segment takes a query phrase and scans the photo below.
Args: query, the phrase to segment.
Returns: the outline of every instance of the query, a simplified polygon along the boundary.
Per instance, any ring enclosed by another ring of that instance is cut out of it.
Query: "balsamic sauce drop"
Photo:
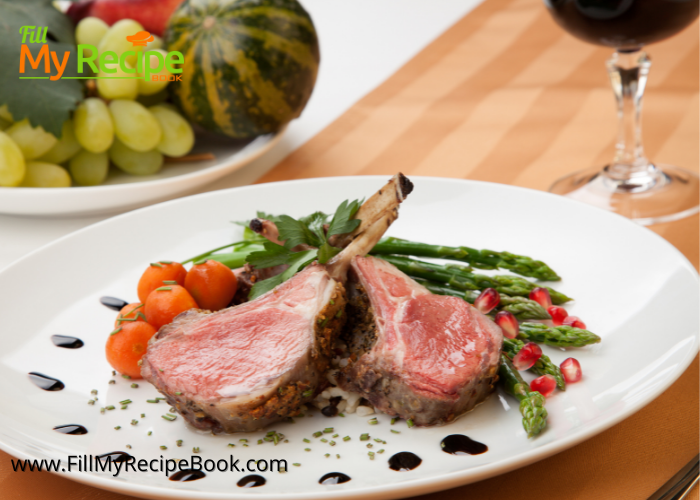
[[[63,390],[65,386],[60,380],[35,372],[31,372],[27,375],[29,375],[31,381],[40,388],[47,391],[58,391]]]
[[[476,455],[484,453],[488,451],[488,446],[482,443],[473,440],[465,435],[457,434],[453,434],[444,438],[441,443],[441,447],[444,452],[455,455]]]
[[[82,340],[78,338],[70,336],[58,335],[52,335],[51,339],[55,346],[64,348],[73,349],[77,349],[83,347],[84,344]]]
[[[339,411],[337,407],[341,401],[343,397],[337,396],[329,399],[329,405],[325,406],[321,411],[322,414],[327,417],[334,417],[338,415]]]
[[[88,433],[88,430],[84,426],[76,424],[68,424],[64,425],[54,426],[53,430],[66,434],[77,435],[83,435]]]
[[[238,487],[247,488],[258,487],[266,484],[266,480],[263,476],[252,474],[254,475],[249,475],[242,478],[237,482]]]
[[[179,481],[183,482],[196,480],[204,478],[206,475],[203,471],[195,469],[184,469],[172,475],[169,479],[172,481]]]
[[[128,302],[118,298],[106,296],[100,297],[100,303],[106,307],[116,311],[120,311],[124,306],[128,305]]]
[[[344,483],[349,481],[352,479],[348,475],[338,472],[332,472],[326,474],[319,479],[319,483],[323,485],[332,485]]]
[[[422,463],[422,459],[415,454],[411,452],[399,452],[391,457],[388,461],[389,466],[392,470],[399,471],[407,471],[412,470],[416,468]]]
[[[125,462],[133,457],[125,452],[119,451],[115,451],[96,456],[96,458],[100,460],[105,460],[111,458],[111,462],[118,463]]]
[[[337,406],[329,405],[322,408],[321,412],[324,416],[329,417],[333,417],[337,416],[339,412]]]

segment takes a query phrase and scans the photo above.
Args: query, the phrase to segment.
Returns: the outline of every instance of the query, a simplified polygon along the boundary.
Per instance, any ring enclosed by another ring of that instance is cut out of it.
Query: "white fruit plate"
[[[0,214],[39,216],[89,216],[131,209],[167,199],[183,193],[191,192],[200,187],[215,181],[255,160],[273,147],[281,139],[284,129],[277,133],[264,135],[248,140],[239,140],[208,133],[197,133],[194,150],[190,154],[212,153],[216,159],[203,161],[177,162],[166,162],[159,173],[149,176],[138,176],[128,175],[111,166],[107,180],[102,185],[89,187],[75,186],[68,188],[0,188]]]
[[[388,416],[378,415],[378,425],[368,425],[368,416],[325,417],[318,412],[271,428],[286,435],[289,442],[256,444],[265,432],[216,436],[188,428],[181,417],[171,422],[161,418],[169,406],[145,402],[159,395],[146,381],[131,389],[131,381],[112,376],[103,347],[117,314],[101,305],[98,298],[107,295],[134,301],[138,278],[149,262],[161,259],[183,259],[240,238],[241,228],[230,221],[249,219],[257,210],[301,216],[316,210],[332,211],[342,200],[367,197],[386,182],[385,177],[349,177],[266,184],[213,192],[163,203],[109,219],[65,237],[25,257],[0,273],[0,314],[2,318],[0,362],[0,447],[17,458],[58,459],[67,468],[67,456],[125,451],[140,460],[191,459],[195,446],[203,460],[228,460],[231,454],[244,466],[251,459],[285,459],[289,465],[288,473],[259,472],[267,481],[264,486],[245,489],[236,484],[247,472],[207,472],[205,478],[187,482],[171,482],[164,473],[123,471],[117,477],[103,472],[57,472],[71,479],[102,488],[146,498],[207,499],[250,498],[264,499],[399,498],[450,488],[500,474],[555,454],[591,437],[632,415],[672,384],[693,360],[698,348],[698,276],[688,261],[663,238],[619,216],[555,195],[497,184],[414,177],[415,189],[404,204],[389,234],[425,242],[507,250],[544,260],[564,278],[554,286],[577,300],[566,307],[603,338],[600,344],[580,349],[543,348],[556,364],[573,355],[582,363],[584,379],[547,399],[548,429],[536,439],[526,438],[516,402],[499,391],[457,422],[438,428],[409,428],[402,420],[391,426]],[[440,441],[449,434],[464,434],[488,446],[484,454],[457,456],[441,452]],[[397,472],[388,467],[388,458],[402,450],[417,454],[423,462],[411,471]],[[29,381],[28,372],[39,372],[62,380],[65,390],[46,392]],[[74,350],[55,347],[49,338],[56,333],[82,338],[85,347]],[[328,472],[343,472],[352,480],[338,485],[320,485],[319,478]],[[85,435],[65,435],[51,429],[60,424],[81,424],[89,430]],[[312,437],[312,433],[333,426],[335,447]],[[88,405],[92,388],[99,391],[97,405]],[[362,432],[387,442],[359,441]],[[120,410],[119,400],[132,399],[127,410]],[[373,443],[374,461],[368,455],[367,443]],[[542,231],[543,221],[558,231]],[[108,404],[117,409],[99,413]]]

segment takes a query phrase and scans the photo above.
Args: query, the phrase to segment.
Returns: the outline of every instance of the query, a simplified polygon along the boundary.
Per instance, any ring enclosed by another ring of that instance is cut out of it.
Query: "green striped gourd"
[[[206,129],[237,138],[246,138],[277,131],[287,123],[301,114],[313,90],[320,60],[317,36],[310,16],[296,0],[186,0],[171,17],[164,36],[168,50],[181,52],[184,56],[182,81],[171,83],[170,87],[174,101],[188,118]]]

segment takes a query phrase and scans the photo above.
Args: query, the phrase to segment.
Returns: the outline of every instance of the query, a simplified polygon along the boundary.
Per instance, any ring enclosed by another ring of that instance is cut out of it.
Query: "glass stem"
[[[615,94],[618,110],[619,129],[614,162],[606,167],[606,172],[609,177],[622,184],[617,187],[625,191],[647,188],[654,180],[655,168],[644,155],[642,143],[641,118],[642,100],[651,63],[645,52],[641,51],[633,52],[615,52],[606,64],[610,80]]]

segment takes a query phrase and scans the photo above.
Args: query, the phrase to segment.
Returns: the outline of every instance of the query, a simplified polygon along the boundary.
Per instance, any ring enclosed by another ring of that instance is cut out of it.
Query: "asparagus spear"
[[[512,297],[504,294],[500,294],[500,302],[497,310],[505,310],[511,312],[518,320],[537,319],[552,319],[548,312],[538,303],[532,300],[521,297]],[[413,279],[424,286],[430,291],[435,294],[455,296],[463,299],[468,302],[473,304],[476,299],[479,295],[480,291],[467,290],[467,291],[455,289],[443,284],[421,278],[415,277]]]
[[[518,296],[512,297],[505,294],[500,294],[501,300],[498,310],[505,310],[512,313],[516,318],[521,321],[529,319],[539,319],[537,320],[551,319],[551,315],[540,304],[533,300]]]
[[[489,270],[496,269],[506,269],[521,275],[549,281],[559,281],[560,277],[546,264],[526,256],[515,255],[508,252],[499,252],[488,250],[478,250],[464,246],[452,247],[426,244],[392,237],[382,239],[369,253],[377,255],[393,254],[398,255],[408,255],[422,257],[440,258],[464,262],[476,268]]]
[[[389,262],[405,273],[413,277],[419,277],[447,284],[454,288],[462,290],[483,290],[487,288],[495,288],[498,292],[513,296],[528,297],[530,291],[538,286],[522,277],[501,275],[489,276],[472,273],[469,269],[462,266],[452,265],[443,265],[431,263],[394,255],[381,255],[379,257]],[[573,300],[561,293],[546,286],[550,294],[553,303],[558,305]]]
[[[520,401],[519,409],[523,417],[522,422],[523,426],[529,437],[535,436],[541,432],[546,427],[547,411],[544,407],[545,399],[538,391],[529,391],[529,387],[507,357],[502,354],[499,372],[499,378],[505,391]]]
[[[538,323],[526,323],[520,324],[518,337],[524,340],[528,340],[538,342],[557,347],[581,347],[592,344],[598,343],[601,341],[600,337],[590,331],[565,325],[550,327],[546,325]]]
[[[551,360],[548,356],[543,354],[540,358],[530,370],[539,375],[543,375],[547,374],[551,375],[555,378],[558,388],[563,391],[566,390],[566,383],[561,371]],[[504,338],[503,341],[503,351],[511,358],[524,347],[525,343],[520,340]]]

